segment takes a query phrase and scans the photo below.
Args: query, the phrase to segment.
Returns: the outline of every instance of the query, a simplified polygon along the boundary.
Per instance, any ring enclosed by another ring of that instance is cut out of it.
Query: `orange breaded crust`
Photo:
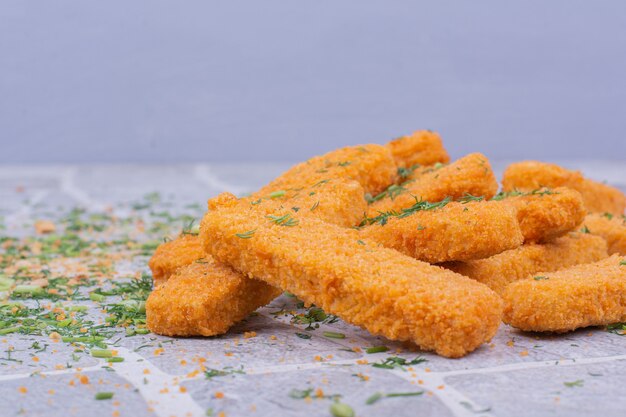
[[[503,175],[502,183],[504,191],[518,190],[523,191],[530,191],[544,187],[566,187],[574,189],[581,193],[587,210],[591,212],[607,212],[617,215],[623,215],[626,207],[626,196],[618,189],[586,178],[578,171],[571,171],[555,164],[544,163],[536,161],[524,161],[509,165]]]
[[[626,218],[623,216],[615,216],[609,213],[602,214],[592,213],[586,216],[584,220],[584,226],[588,229],[589,233],[602,237],[607,241],[609,254],[613,254],[626,255]]]
[[[211,256],[207,256],[200,262],[195,262],[180,269],[165,282],[151,293],[146,302],[146,318],[148,327],[153,333],[170,336],[211,336],[225,333],[233,325],[246,317],[256,309],[267,304],[282,292],[260,280],[246,278],[229,267],[215,262]]]
[[[524,240],[517,220],[516,211],[511,207],[496,201],[483,202],[465,204],[452,202],[435,209],[417,211],[405,217],[399,216],[390,216],[384,225],[380,223],[362,228],[360,234],[364,237],[375,241],[386,247],[395,249],[407,255],[426,262],[435,263],[456,260],[466,260],[484,258],[520,246]]]
[[[267,199],[281,203],[297,211],[309,212],[324,221],[346,227],[356,226],[363,218],[367,209],[364,189],[357,181],[340,178],[322,180],[311,186],[299,188],[294,190],[279,193]],[[250,197],[245,199],[253,205],[257,204],[264,199]]]
[[[205,252],[197,235],[188,234],[184,234],[174,240],[160,244],[155,251],[149,262],[149,266],[152,272],[154,284],[155,287],[160,285],[165,281],[180,268],[190,264],[195,261],[205,256]]]
[[[398,167],[407,168],[419,165],[432,165],[436,163],[448,163],[450,159],[448,154],[444,147],[439,134],[428,130],[419,130],[409,135],[404,136],[394,139],[385,145],[391,152],[395,160]]]
[[[510,283],[527,278],[541,271],[551,272],[574,265],[595,262],[608,256],[606,242],[599,237],[581,233],[574,232],[548,243],[541,244],[532,243],[523,245],[516,249],[506,251],[488,258],[465,262],[455,262],[444,265],[445,267],[483,283],[499,294],[503,293],[505,289]]]
[[[311,186],[322,181],[335,178],[342,178],[356,181],[363,186],[365,192],[373,194],[381,192],[395,180],[397,173],[397,167],[389,149],[382,145],[371,144],[365,145],[341,148],[321,156],[317,156],[294,166],[254,194],[255,197],[264,197],[276,191],[302,188]]]
[[[419,170],[409,177],[400,187],[394,185],[382,195],[375,197],[376,201],[371,204],[368,211],[368,217],[375,217],[378,213],[393,210],[397,211],[413,205],[416,199],[433,202],[440,201],[448,197],[455,200],[470,194],[474,196],[482,196],[489,200],[495,195],[498,189],[497,181],[488,160],[483,154],[475,153],[461,158],[449,165],[423,170]]]
[[[579,265],[554,272],[538,272],[535,277],[515,282],[509,285],[503,293],[505,305],[504,321],[514,327],[527,331],[552,332],[565,332],[588,326],[606,325],[626,320],[626,258],[615,255],[595,263]]]
[[[542,189],[523,195],[518,195],[505,198],[501,201],[515,208],[518,214],[518,218],[525,242],[545,242],[564,235],[578,227],[582,222],[586,214],[586,210],[580,193],[572,189],[560,187],[553,189]]]
[[[374,241],[360,239],[359,232],[325,223],[315,218],[293,214],[296,224],[288,226],[269,220],[268,215],[279,216],[289,213],[271,201],[252,207],[241,206],[235,199],[217,198],[220,207],[203,218],[201,226],[201,238],[207,250],[218,260],[249,276],[257,277],[272,285],[292,292],[305,302],[318,305],[329,313],[335,314],[348,322],[365,328],[373,334],[384,336],[392,340],[412,341],[424,349],[431,350],[448,357],[461,357],[493,337],[499,325],[502,307],[500,298],[485,286],[447,270],[418,261],[393,250],[379,247]],[[251,232],[252,236],[242,239],[242,233]]]

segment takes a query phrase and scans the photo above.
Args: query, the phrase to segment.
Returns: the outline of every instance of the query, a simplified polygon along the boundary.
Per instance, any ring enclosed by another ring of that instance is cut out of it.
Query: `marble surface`
[[[305,312],[293,297],[282,295],[219,338],[169,338],[146,333],[127,337],[123,328],[105,341],[125,361],[114,364],[85,353],[85,349],[42,335],[12,333],[0,336],[0,416],[191,416],[329,416],[334,400],[350,405],[358,416],[488,416],[601,415],[605,417],[625,415],[626,403],[626,337],[595,327],[563,335],[525,334],[503,325],[493,341],[462,359],[450,360],[376,337],[338,320],[322,322],[312,331],[293,321],[294,316]],[[0,166],[0,235],[28,239],[35,236],[35,221],[47,219],[60,226],[67,213],[78,206],[88,213],[107,213],[135,226],[125,233],[138,242],[178,232],[183,224],[175,220],[160,224],[160,218],[178,219],[199,218],[207,198],[225,190],[240,194],[250,192],[281,172],[287,166],[267,163],[247,165],[127,166]],[[148,251],[125,254],[121,251],[107,279],[127,280],[138,271],[147,272]],[[626,164],[577,163],[590,176],[626,188]],[[97,304],[87,298],[80,301],[58,301],[66,307],[76,304],[87,307],[86,315],[96,323],[107,317]],[[387,369],[374,366],[392,356],[417,363]],[[370,405],[366,402],[375,394],[413,394],[406,396],[384,396]],[[365,353],[368,346],[387,346],[387,352]],[[95,400],[97,392],[113,392],[111,400]],[[77,264],[90,265],[91,259],[75,257]],[[343,333],[344,339],[328,337],[328,331]],[[44,301],[22,300],[25,305],[32,306]],[[94,233],[94,243],[108,239]],[[86,294],[94,288],[86,286],[79,289]]]

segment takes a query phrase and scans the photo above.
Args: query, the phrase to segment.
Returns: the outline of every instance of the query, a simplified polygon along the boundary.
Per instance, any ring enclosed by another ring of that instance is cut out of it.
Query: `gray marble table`
[[[330,405],[337,399],[353,408],[357,416],[488,416],[601,415],[605,417],[626,415],[626,337],[595,327],[563,335],[525,334],[503,325],[493,341],[463,359],[446,359],[376,337],[340,321],[322,321],[315,330],[305,330],[306,325],[294,323],[293,317],[304,312],[291,297],[283,295],[219,338],[168,338],[145,333],[127,337],[123,329],[105,342],[125,361],[114,364],[86,353],[90,350],[51,339],[48,334],[35,335],[16,332],[0,335],[0,417],[8,416],[205,416],[330,416]],[[281,172],[287,164],[248,164],[140,166],[0,166],[0,237],[35,238],[35,221],[48,219],[60,228],[72,209],[83,208],[81,216],[107,212],[125,227],[127,239],[139,242],[177,233],[184,219],[201,216],[207,198],[225,190],[240,194],[250,192]],[[568,164],[584,170],[590,176],[626,188],[626,165],[588,161]],[[117,257],[110,279],[126,280],[138,271],[147,272],[148,252],[135,252]],[[87,316],[97,322],[106,317],[95,301],[88,299],[79,301],[59,301],[64,308],[77,303],[88,308]],[[422,362],[388,369],[372,366],[391,357]],[[416,395],[383,397],[369,405],[366,401],[376,393],[410,393]],[[367,347],[386,346],[387,352],[366,353]],[[96,400],[97,392],[113,392],[110,400]],[[325,336],[328,331],[345,334],[343,340]],[[80,266],[92,262],[79,256],[72,259]],[[94,233],[94,242],[106,240],[106,236]],[[46,302],[26,299],[24,305]],[[495,165],[499,172],[504,163]]]

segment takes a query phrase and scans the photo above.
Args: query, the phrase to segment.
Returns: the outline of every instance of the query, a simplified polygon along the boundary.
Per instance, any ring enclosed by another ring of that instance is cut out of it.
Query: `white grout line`
[[[78,203],[87,208],[94,211],[101,211],[105,209],[105,205],[93,199],[85,192],[76,186],[74,179],[76,175],[76,168],[72,167],[67,167],[61,174],[61,182],[60,187],[62,192],[74,199]]]
[[[210,166],[206,165],[196,165],[194,168],[194,174],[195,178],[208,185],[222,192],[228,191],[238,196],[250,190],[246,188],[230,184],[222,180],[212,172]]]

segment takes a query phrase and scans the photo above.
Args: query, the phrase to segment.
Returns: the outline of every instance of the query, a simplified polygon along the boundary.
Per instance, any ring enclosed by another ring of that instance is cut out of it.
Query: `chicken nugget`
[[[512,206],[517,210],[517,215],[525,242],[545,242],[565,234],[577,228],[582,222],[586,214],[586,210],[580,193],[572,189],[560,187],[561,188],[535,190],[528,193],[514,192],[498,194],[495,199],[500,200],[505,204]]]
[[[525,331],[552,332],[565,332],[588,326],[606,325],[626,320],[626,258],[615,254],[608,258],[594,263],[579,265],[553,272],[539,272],[534,277],[512,283],[504,290],[503,297],[505,303],[504,322]]]
[[[204,250],[198,236],[193,234],[183,234],[177,239],[160,244],[155,251],[149,262],[149,266],[152,272],[154,285],[156,287],[163,283],[180,268],[190,264],[195,261],[205,256]]]
[[[265,305],[279,295],[282,291],[258,280],[246,278],[226,265],[216,262],[210,255],[200,261],[196,261],[178,270],[170,278],[151,293],[146,302],[146,318],[149,329],[154,333],[171,336],[211,336],[225,333],[233,325],[246,317],[259,306]]]
[[[591,213],[586,216],[583,223],[585,230],[594,235],[600,236],[607,241],[609,254],[613,254],[626,255],[626,216],[616,216],[610,213],[598,214],[600,213]]]
[[[371,240],[362,239],[358,231],[329,224],[312,217],[290,212],[272,202],[265,202],[250,209],[231,199],[221,197],[218,208],[204,217],[201,224],[201,236],[206,250],[218,260],[227,264],[246,275],[264,280],[269,284],[291,292],[307,303],[314,304],[350,323],[363,327],[373,334],[384,336],[391,340],[412,341],[425,350],[433,350],[442,356],[457,357],[465,355],[492,338],[498,327],[501,315],[501,299],[486,286],[450,271],[415,260],[391,249],[383,248]]]
[[[397,167],[390,150],[383,145],[370,144],[365,145],[341,148],[321,156],[317,156],[294,166],[254,194],[255,197],[264,197],[272,193],[311,186],[322,181],[335,178],[341,178],[354,180],[361,184],[367,193],[376,194],[382,191],[396,180]]]
[[[483,283],[499,294],[503,293],[505,289],[510,283],[527,278],[541,271],[551,272],[574,265],[595,262],[608,257],[606,242],[602,238],[583,233],[573,232],[565,236],[560,237],[549,243],[540,244],[534,243],[529,243],[487,258],[465,262],[453,262],[444,265],[445,267]]]
[[[495,195],[498,189],[497,181],[488,160],[483,154],[473,153],[462,158],[449,165],[441,165],[420,170],[410,175],[406,181],[400,185],[392,185],[384,192],[373,198],[368,210],[368,217],[376,217],[380,212],[397,211],[411,206],[415,203],[415,199],[432,202],[441,201],[448,197],[454,200],[463,198],[468,195],[479,196],[489,199]]]
[[[581,193],[587,210],[591,212],[608,212],[615,215],[623,215],[626,207],[626,196],[618,189],[586,178],[578,171],[569,170],[555,164],[544,163],[536,161],[526,161],[511,164],[507,167],[504,173],[502,182],[504,191],[530,191],[545,187],[566,187],[574,189]]]
[[[416,202],[413,206],[397,214],[386,213],[365,221],[372,224],[361,229],[360,234],[365,238],[373,240],[387,247],[392,248],[417,259],[431,263],[436,263],[455,260],[467,260],[484,258],[520,246],[524,240],[517,218],[517,213],[514,208],[496,201],[484,201],[464,204],[445,200],[439,203]]]
[[[409,135],[404,136],[394,139],[385,145],[391,152],[399,168],[408,168],[426,165],[432,165],[436,163],[448,163],[450,159],[448,154],[444,147],[440,137],[438,133],[428,130],[419,130]]]

